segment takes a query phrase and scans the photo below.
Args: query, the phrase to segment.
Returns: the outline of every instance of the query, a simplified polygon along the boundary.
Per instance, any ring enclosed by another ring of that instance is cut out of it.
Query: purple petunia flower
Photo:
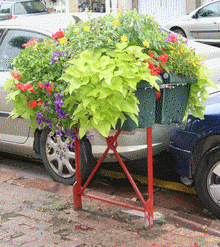
[[[44,116],[42,112],[37,112],[37,116],[40,118],[43,118]]]
[[[66,135],[70,135],[70,131],[67,129],[64,130],[66,131],[62,132]]]
[[[159,32],[162,32],[162,29],[160,28],[158,28]]]
[[[53,57],[51,57],[51,60],[50,65],[54,63],[55,61]]]
[[[58,57],[60,54],[60,52],[56,51],[58,52],[53,52],[54,57],[57,58],[58,58]]]
[[[38,124],[39,125],[40,125],[42,120],[40,119],[42,118],[37,117],[36,120]]]
[[[57,100],[60,100],[63,96],[59,93],[58,93],[56,97]]]
[[[94,137],[94,135],[90,134],[85,137],[88,139],[91,137]]]
[[[52,102],[57,106],[55,107],[60,106],[58,107],[64,106],[64,104],[63,100],[56,100]]]
[[[57,130],[56,133],[56,135],[60,136],[64,136],[63,135],[62,133],[61,130]]]
[[[61,110],[61,111],[56,113],[58,114],[57,118],[61,119],[65,119],[66,117],[66,113],[65,113]]]
[[[70,137],[71,135],[72,140],[75,140],[77,136],[75,132],[70,132]]]
[[[49,87],[50,86],[50,82],[46,83],[45,82],[45,87]]]
[[[69,148],[75,149],[74,145],[71,141],[69,144]]]
[[[172,41],[168,38],[165,40],[165,44],[166,44],[170,42]]]
[[[188,39],[187,38],[182,42],[185,43],[187,46],[188,44]]]

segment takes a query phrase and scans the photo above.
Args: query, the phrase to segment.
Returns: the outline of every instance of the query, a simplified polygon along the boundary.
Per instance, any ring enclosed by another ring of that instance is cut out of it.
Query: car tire
[[[214,215],[218,218],[220,219],[220,150],[218,149],[219,150],[214,150],[207,155],[205,155],[201,158],[195,174],[195,185],[197,193],[198,196],[203,205]]]
[[[64,138],[63,136],[54,137],[50,137],[49,134],[50,130],[46,127],[42,132],[40,138],[40,152],[42,160],[47,171],[52,178],[56,181],[64,184],[71,185],[76,181],[75,162],[75,155],[74,148],[70,148],[68,144],[69,142],[68,138]],[[92,154],[92,150],[90,142],[87,138],[83,137],[80,141],[80,151],[81,183],[84,184],[87,179],[92,171],[96,163],[96,161]]]
[[[184,31],[180,28],[174,28],[170,30],[179,35],[180,35],[185,38],[187,37]]]

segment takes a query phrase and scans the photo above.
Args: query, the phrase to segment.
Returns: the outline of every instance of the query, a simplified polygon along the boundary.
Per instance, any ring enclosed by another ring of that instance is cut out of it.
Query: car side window
[[[2,35],[3,35],[4,29],[0,29],[0,40]]]
[[[5,3],[0,3],[0,14],[10,14],[10,10],[11,4]]]
[[[14,11],[15,15],[20,15],[34,13],[47,12],[47,10],[45,6],[43,5],[41,1],[26,1],[28,2],[16,3],[14,5]]]
[[[40,42],[43,41],[43,37],[45,37],[45,35],[39,33],[21,30],[9,30],[6,34],[0,46],[0,71],[4,71],[12,68],[12,63],[14,59],[21,51],[24,47],[22,45],[27,42],[34,37]]]
[[[199,10],[197,14],[197,18],[212,17],[220,17],[220,3],[217,2],[215,3],[210,4]]]

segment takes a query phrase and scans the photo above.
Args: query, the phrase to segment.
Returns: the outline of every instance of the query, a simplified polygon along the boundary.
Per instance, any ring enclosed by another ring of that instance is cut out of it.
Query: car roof
[[[0,22],[0,28],[7,28],[5,27],[12,29],[12,28],[33,30],[37,31],[50,35],[54,33],[60,29],[66,29],[70,24],[74,26],[75,22],[74,16],[79,18],[79,19],[84,21],[89,19],[90,18],[95,18],[99,16],[102,16],[106,13],[92,13],[91,15],[87,15],[89,14],[85,12],[77,13],[79,12],[75,13],[58,13],[42,15],[32,16],[26,16],[15,19],[6,20]]]
[[[0,29],[2,28],[15,29],[26,29],[43,33],[50,36],[54,33],[60,29],[66,29],[70,24],[74,25],[75,24],[75,20],[72,16],[71,14],[59,13],[55,13],[57,14],[52,14],[33,16],[27,16],[16,19],[14,19],[3,21],[0,22]]]

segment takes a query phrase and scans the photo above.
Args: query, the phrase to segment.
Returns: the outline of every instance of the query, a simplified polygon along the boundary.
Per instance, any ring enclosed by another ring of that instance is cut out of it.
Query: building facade
[[[104,13],[108,13],[113,10],[118,9],[122,10],[125,9],[136,9],[140,13],[144,14],[148,14],[154,16],[155,20],[159,22],[162,25],[174,18],[182,16],[191,12],[200,6],[204,4],[213,1],[211,0],[44,0],[46,5],[50,12],[82,12],[88,10],[94,12]]]

